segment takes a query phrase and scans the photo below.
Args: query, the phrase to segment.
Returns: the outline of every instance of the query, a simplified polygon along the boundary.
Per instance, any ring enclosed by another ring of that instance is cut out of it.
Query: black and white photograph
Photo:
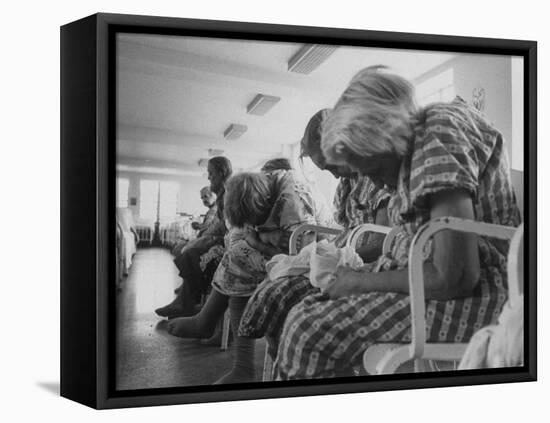
[[[341,379],[367,381],[383,374],[405,378],[420,374],[524,367],[524,230],[525,64],[522,56],[165,34],[122,31],[116,33],[116,237],[115,318],[115,391],[223,385],[245,387],[250,383]]]
[[[550,384],[549,347],[550,299],[548,253],[550,198],[544,191],[550,179],[550,124],[550,33],[544,3],[531,0],[501,4],[472,0],[450,3],[436,0],[360,2],[217,0],[198,1],[94,0],[43,2],[6,2],[2,30],[3,129],[2,196],[2,377],[0,421],[12,422],[255,423],[346,423],[352,419],[371,422],[532,423],[544,417]]]

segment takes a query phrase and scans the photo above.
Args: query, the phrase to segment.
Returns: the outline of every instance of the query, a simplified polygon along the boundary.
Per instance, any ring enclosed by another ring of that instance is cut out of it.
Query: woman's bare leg
[[[214,332],[216,324],[226,310],[228,302],[228,297],[213,289],[204,306],[199,313],[191,317],[183,317],[170,320],[167,325],[167,331],[171,334],[175,336],[187,338],[208,338],[212,336]]]
[[[238,336],[238,330],[241,318],[245,307],[248,301],[248,297],[230,297],[229,304],[231,328],[233,336],[233,367],[231,371],[214,383],[217,384],[240,383],[248,382],[252,382],[256,380],[254,362],[255,340]]]

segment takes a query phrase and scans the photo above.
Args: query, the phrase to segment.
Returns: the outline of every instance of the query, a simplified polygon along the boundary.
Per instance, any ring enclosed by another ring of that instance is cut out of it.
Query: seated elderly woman
[[[217,214],[216,194],[210,190],[210,186],[206,186],[200,189],[200,197],[203,204],[208,210],[204,216],[203,221],[199,223],[195,221],[191,223],[191,228],[196,231],[196,239],[200,238],[205,231],[212,225],[215,223]],[[191,246],[193,242],[190,243],[188,239],[178,241],[172,249],[172,254],[175,256],[179,256],[187,246]]]
[[[356,175],[347,165],[328,165],[321,150],[321,126],[329,111],[328,109],[322,109],[313,115],[307,125],[301,143],[301,158],[309,157],[319,169],[329,171],[339,180],[334,199],[335,221],[345,229],[333,241],[337,247],[343,247],[353,228],[364,223],[388,224],[387,211],[386,207],[390,197],[389,191],[376,186],[368,177]],[[265,337],[268,343],[268,353],[275,358],[282,328],[287,315],[291,308],[308,295],[320,291],[310,283],[305,273],[272,280],[268,277],[258,288],[250,300],[244,312],[239,331],[242,336],[257,338]],[[381,254],[383,238],[371,233],[371,236],[365,236],[357,251],[366,263],[375,259]]]
[[[265,264],[273,255],[287,251],[290,233],[298,226],[305,223],[315,224],[315,205],[308,187],[298,179],[293,171],[275,171],[270,173],[243,173],[235,175],[227,181],[224,204],[226,219],[231,227],[226,240],[226,250],[212,280],[213,290],[202,310],[196,316],[171,320],[168,324],[168,332],[176,336],[184,337],[205,338],[212,335],[217,321],[229,303],[231,322],[234,339],[233,369],[216,383],[235,383],[255,380],[254,357],[254,341],[236,335],[243,310],[250,296],[266,275]]]
[[[385,71],[383,67],[370,67],[358,73],[341,96],[323,127],[322,140],[323,153],[330,164],[347,164],[380,185],[385,184],[397,190],[388,207],[392,226],[398,225],[403,229],[393,243],[390,254],[357,271],[346,268],[338,268],[325,293],[308,296],[291,310],[284,325],[276,361],[276,374],[279,379],[330,377],[341,374],[360,361],[362,353],[369,345],[379,342],[409,342],[411,338],[410,323],[410,304],[407,267],[409,245],[419,227],[432,218],[451,216],[510,226],[518,226],[519,214],[512,188],[503,137],[479,112],[458,98],[449,103],[435,103],[421,110],[417,108],[412,84],[403,78]],[[434,235],[424,266],[427,340],[434,342],[467,342],[476,330],[496,320],[507,297],[506,262],[506,244],[473,234],[444,231]]]

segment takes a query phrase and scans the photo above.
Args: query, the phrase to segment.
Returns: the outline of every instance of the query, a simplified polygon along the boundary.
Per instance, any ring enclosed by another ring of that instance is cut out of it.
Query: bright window
[[[416,85],[416,96],[421,107],[434,102],[444,102],[453,100],[456,95],[454,85],[454,73],[452,67]]]
[[[141,218],[147,220],[157,220],[157,216],[162,220],[176,217],[179,191],[179,183],[172,181],[140,180],[140,202],[139,213]]]
[[[177,182],[169,181],[160,181],[160,218],[172,218],[176,216],[178,205],[179,184]]]
[[[118,207],[127,208],[128,206],[129,179],[125,178],[117,178],[116,205]]]

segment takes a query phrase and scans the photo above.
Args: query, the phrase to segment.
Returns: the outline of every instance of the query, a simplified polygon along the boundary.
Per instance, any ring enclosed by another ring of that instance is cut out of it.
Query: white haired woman
[[[437,103],[418,110],[414,98],[414,89],[410,82],[379,67],[370,67],[358,73],[341,96],[323,127],[322,142],[323,153],[331,164],[346,163],[378,184],[392,187],[396,193],[388,206],[391,224],[402,228],[389,253],[359,271],[338,268],[333,282],[323,294],[309,296],[291,310],[286,320],[278,350],[276,371],[279,379],[316,378],[350,374],[349,370],[360,362],[363,350],[375,342],[410,342],[410,307],[408,291],[407,256],[411,240],[420,226],[432,218],[450,216],[512,226],[519,225],[519,213],[512,188],[503,137],[481,114],[458,98],[449,103]],[[427,336],[431,342],[467,342],[475,330],[496,320],[507,297],[506,270],[506,245],[491,239],[444,230],[434,236],[425,269]]]

